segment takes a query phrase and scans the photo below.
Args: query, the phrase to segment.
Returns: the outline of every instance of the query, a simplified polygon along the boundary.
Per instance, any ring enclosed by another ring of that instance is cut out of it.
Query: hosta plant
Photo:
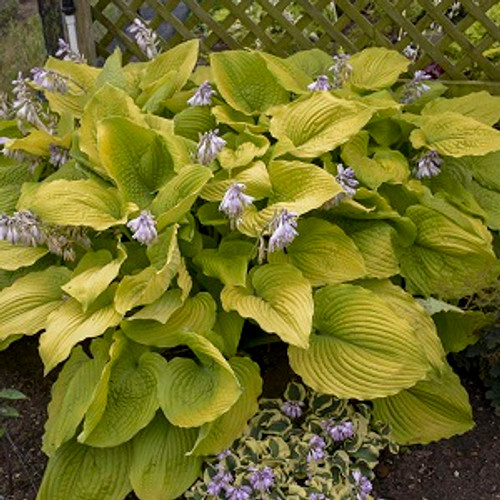
[[[300,52],[286,59],[255,51],[230,51],[210,55],[209,65],[198,65],[198,40],[191,40],[153,58],[150,62],[123,64],[117,50],[100,69],[88,66],[75,54],[65,53],[65,60],[50,59],[29,78],[19,77],[0,129],[4,155],[0,161],[0,269],[0,345],[3,349],[23,335],[40,334],[40,353],[46,373],[63,364],[53,391],[42,445],[49,458],[39,499],[122,499],[133,489],[140,499],[176,499],[198,478],[203,458],[228,449],[255,411],[262,386],[258,365],[246,355],[249,346],[278,341],[287,344],[290,365],[310,389],[337,397],[372,401],[374,417],[390,424],[399,443],[424,443],[467,431],[473,424],[467,395],[445,358],[444,338],[453,340],[454,332],[444,327],[439,336],[431,315],[455,300],[482,288],[499,274],[490,231],[500,229],[498,161],[500,157],[500,132],[492,127],[500,117],[500,99],[483,92],[451,100],[440,96],[446,89],[419,71],[407,85],[397,83],[408,69],[408,58],[379,47],[333,58],[319,50]]]
[[[393,452],[397,452],[397,445],[391,440],[388,426],[373,420],[369,406],[365,404],[352,405],[346,401],[312,391],[297,383],[291,383],[285,392],[284,399],[262,399],[256,416],[251,419],[242,435],[231,448],[206,461],[203,477],[186,492],[185,497],[196,500],[209,499],[280,499],[299,500],[305,498],[316,500],[331,498],[346,500],[356,498],[360,500],[370,499],[373,488],[370,480],[374,477],[373,468],[377,465],[380,452],[388,447]]]

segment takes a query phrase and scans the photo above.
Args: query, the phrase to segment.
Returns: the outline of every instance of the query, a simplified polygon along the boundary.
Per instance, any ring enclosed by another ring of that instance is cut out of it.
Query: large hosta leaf
[[[177,357],[166,363],[156,365],[156,375],[158,379],[158,396],[162,410],[170,422],[181,427],[197,427],[214,420],[229,410],[241,395],[241,389],[239,383],[230,365],[215,346],[203,336],[189,332],[177,332],[170,335],[170,346],[187,345],[195,354],[198,358],[198,363],[192,359]]]
[[[180,289],[173,289],[167,291],[158,299],[152,303],[142,308],[130,318],[134,320],[138,319],[149,320],[154,320],[163,324],[165,324],[174,312],[183,305],[182,292]]]
[[[196,440],[197,430],[176,427],[167,421],[161,414],[157,414],[154,420],[133,439],[133,451],[130,478],[134,491],[141,500],[169,500],[177,498],[197,479],[201,471],[202,458],[194,456],[186,456]]]
[[[31,335],[45,328],[47,317],[63,303],[61,286],[68,281],[71,274],[67,268],[61,267],[51,267],[43,271],[31,273],[18,279],[10,286],[3,289],[0,293],[0,340],[4,340],[11,335],[22,334]]]
[[[210,54],[210,61],[213,74],[218,90],[224,99],[235,109],[249,115],[261,113],[276,105],[289,101],[289,94],[278,82],[276,78],[269,70],[263,59],[256,53],[235,50]]]
[[[226,134],[224,137],[227,143],[225,148],[218,154],[218,159],[222,167],[229,170],[249,165],[255,158],[263,156],[269,147],[269,141],[264,135],[256,135],[247,131],[239,134]]]
[[[329,201],[343,190],[329,172],[313,164],[296,161],[273,161],[268,166],[269,177],[272,185],[272,194],[269,198],[268,206],[259,211],[253,205],[246,210],[241,223],[237,228],[242,232],[250,236],[258,236],[262,230],[281,209],[286,209],[300,215],[322,206],[325,202]]]
[[[153,197],[153,193],[159,189],[168,179],[174,175],[173,161],[166,146],[158,134],[147,128],[138,125],[126,118],[113,117],[101,121],[98,126],[97,132],[99,156],[107,174],[115,181],[126,200],[134,202],[141,208],[147,206]]]
[[[390,307],[388,303],[372,291],[353,285],[336,285],[326,287],[316,292],[315,299],[314,325],[318,333],[311,335],[309,349],[303,349],[293,346],[289,347],[289,357],[292,369],[302,377],[305,383],[317,391],[335,395],[342,398],[370,399],[395,394],[404,388],[410,387],[425,376],[429,367],[424,351],[410,324]]]
[[[170,347],[172,344],[172,340],[178,332],[183,332],[187,331],[202,334],[207,334],[212,328],[216,320],[216,303],[210,294],[206,292],[201,292],[195,296],[186,300],[182,306],[173,311],[167,320],[163,323],[158,321],[146,320],[136,320],[124,322],[121,326],[128,337],[138,343],[160,347]]]
[[[247,241],[225,239],[221,241],[220,246],[216,249],[204,249],[194,258],[194,263],[202,268],[204,275],[217,278],[226,285],[244,286],[246,282],[247,266],[254,249],[254,244]]]
[[[450,111],[473,118],[478,121],[491,126],[495,125],[500,119],[500,97],[491,95],[485,91],[471,93],[465,96],[450,99],[442,98],[435,99],[430,102],[423,108],[422,113],[424,115],[430,114],[439,115],[444,112]]]
[[[42,448],[45,453],[50,456],[64,443],[74,436],[80,423],[92,400],[93,393],[99,381],[101,373],[108,358],[108,342],[98,338],[91,344],[92,358],[86,355],[80,346],[74,349],[71,356],[64,366],[51,390],[52,397],[48,409],[48,418],[45,424],[45,431]]]
[[[41,258],[48,253],[48,249],[41,247],[27,247],[19,245],[13,245],[5,241],[0,241],[0,269],[8,271],[14,271],[20,268],[31,266]]]
[[[443,155],[455,157],[470,156],[480,156],[491,152],[500,150],[500,131],[497,130],[474,119],[457,113],[447,111],[437,115],[431,114],[423,116],[420,122],[420,128],[415,130],[411,133],[410,140],[415,148],[425,148],[436,151]]]
[[[374,400],[374,417],[390,424],[394,438],[401,444],[423,444],[461,434],[471,429],[474,425],[467,393],[460,383],[459,379],[448,365],[442,376],[434,374],[409,389],[405,390],[394,396]]]
[[[105,186],[93,180],[55,180],[55,181],[37,184],[24,184],[18,206],[19,210],[31,210],[46,223],[60,225],[87,226],[100,231],[115,225],[124,224],[133,208],[126,205],[117,189]]]
[[[313,303],[311,286],[308,280],[294,267],[288,264],[266,264],[252,269],[247,287],[237,286],[226,286],[221,293],[221,301],[225,310],[236,310],[242,317],[254,319],[262,329],[270,333],[275,333],[285,342],[303,348],[307,348],[312,325]]]
[[[129,479],[129,473],[132,455],[132,445],[128,443],[115,447],[102,449],[86,446],[72,441],[64,444],[49,460],[40,489],[36,500],[66,500],[70,499],[79,500],[114,500],[123,499],[132,489]]]
[[[401,74],[405,72],[410,63],[408,59],[396,51],[378,47],[370,47],[354,55],[349,59],[349,63],[352,67],[352,71],[349,77],[348,82],[356,88],[362,90],[378,90],[392,86],[397,80]]]
[[[126,257],[126,251],[124,245],[118,244],[118,256],[114,260],[109,250],[100,250],[96,252],[87,252],[78,264],[74,271],[72,279],[62,287],[65,292],[75,299],[81,304],[84,311],[103,293],[117,276],[120,268]]]
[[[272,135],[279,140],[277,150],[281,154],[290,153],[301,158],[313,158],[334,149],[359,132],[370,119],[373,113],[372,109],[358,102],[339,99],[326,92],[315,92],[308,98],[277,108],[273,113],[270,130]]]
[[[405,213],[417,227],[417,237],[413,245],[397,250],[401,268],[401,274],[405,277],[409,291],[426,296],[435,294],[443,298],[460,298],[487,285],[496,274],[496,260],[491,245],[491,236],[484,225],[479,221],[448,207],[448,214],[420,205],[412,205]]]
[[[162,359],[159,355],[147,352],[142,348],[132,345],[122,336],[118,335],[110,350],[110,360],[103,370],[99,384],[94,392],[94,398],[86,414],[83,430],[78,437],[78,441],[94,447],[104,448],[116,446],[129,440],[152,420],[159,406],[155,372],[158,361]]]
[[[102,334],[109,328],[118,325],[122,318],[122,314],[118,313],[113,306],[113,300],[114,288],[110,288],[104,293],[99,298],[87,311],[83,311],[81,304],[74,299],[67,300],[56,310],[49,315],[46,322],[46,329],[40,338],[40,353],[45,369],[45,373],[49,372],[59,363],[66,359],[75,345],[87,338],[92,338]]]
[[[297,230],[299,234],[287,248],[286,252],[274,252],[269,255],[269,263],[289,262],[299,269],[306,278],[310,281],[312,286],[320,286],[354,280],[365,276],[366,272],[363,257],[354,243],[339,227],[320,219],[310,218],[299,221]]]
[[[229,360],[229,362],[234,371],[243,390],[243,391],[236,403],[224,414],[216,420],[202,427],[196,443],[192,451],[195,455],[210,455],[217,454],[226,449],[232,444],[234,440],[240,436],[245,427],[247,422],[258,410],[258,398],[262,391],[262,382],[260,374],[259,366],[248,358],[235,357]]]

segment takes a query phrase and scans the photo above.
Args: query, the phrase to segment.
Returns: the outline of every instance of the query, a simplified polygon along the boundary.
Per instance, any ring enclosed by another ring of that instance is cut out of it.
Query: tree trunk
[[[54,55],[58,48],[58,38],[64,38],[63,32],[62,19],[61,4],[60,0],[38,0],[39,11],[41,18],[43,27],[43,31],[47,54]]]

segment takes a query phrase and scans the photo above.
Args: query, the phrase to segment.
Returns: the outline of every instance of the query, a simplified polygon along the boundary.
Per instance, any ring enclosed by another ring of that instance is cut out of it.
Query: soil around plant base
[[[484,398],[484,390],[479,382],[465,380],[464,383],[470,394],[476,425],[473,430],[463,435],[424,446],[415,446],[402,451],[397,457],[384,457],[376,471],[379,477],[375,482],[376,497],[388,500],[500,500],[500,420]],[[47,460],[41,449],[41,441],[46,414],[46,407],[50,399],[50,389],[57,376],[55,372],[44,378],[42,365],[38,355],[36,338],[23,338],[0,354],[0,388],[14,388],[25,393],[29,399],[13,402],[21,414],[21,418],[4,421],[9,436],[0,440],[0,500],[34,500]],[[268,348],[262,347],[258,356],[262,371],[269,397],[278,397],[282,392],[290,376],[289,368],[283,365],[285,351],[281,345]]]

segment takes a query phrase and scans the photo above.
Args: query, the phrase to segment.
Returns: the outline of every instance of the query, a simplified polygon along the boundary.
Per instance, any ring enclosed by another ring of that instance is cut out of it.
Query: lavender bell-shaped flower
[[[152,59],[158,55],[158,51],[157,47],[158,41],[156,33],[151,29],[140,19],[136,18],[133,22],[128,31],[133,35],[139,48],[145,53],[148,59]]]
[[[263,468],[265,469],[259,470],[253,466],[248,469],[254,473],[249,477],[249,481],[253,489],[261,493],[261,495],[269,491],[270,488],[274,485],[275,479],[274,473],[270,467],[267,466]]]
[[[233,477],[227,470],[223,469],[213,476],[207,488],[207,492],[212,495],[218,495],[222,492],[232,487],[230,485],[233,480]]]
[[[325,450],[326,444],[324,440],[318,435],[313,435],[309,441],[310,449],[307,456],[307,462],[316,461],[322,460],[325,456]]]
[[[54,71],[42,68],[36,67],[31,70],[33,81],[38,86],[51,92],[56,92],[61,94],[65,94],[69,91],[67,78]]]
[[[328,209],[339,204],[344,198],[352,198],[356,193],[357,188],[360,182],[355,178],[355,174],[352,168],[348,167],[346,168],[341,164],[337,164],[337,174],[335,177],[336,180],[340,185],[343,189],[343,192],[339,193],[330,200],[323,205],[322,209]]]
[[[245,485],[238,487],[230,487],[226,489],[227,500],[247,500],[251,499],[252,490],[251,487]]]
[[[134,232],[132,236],[135,239],[140,243],[147,245],[149,245],[155,241],[157,237],[157,231],[154,216],[148,211],[142,211],[139,217],[131,220],[127,223],[127,227],[128,227]]]
[[[290,418],[300,418],[303,412],[301,407],[305,404],[300,401],[285,401],[281,407],[282,413]]]
[[[352,422],[348,421],[335,424],[333,420],[321,422],[326,433],[330,435],[334,441],[343,441],[353,436],[354,434],[354,427]]]
[[[216,130],[209,131],[200,136],[200,138],[197,149],[197,155],[196,157],[197,161],[203,165],[207,165],[212,162],[216,158],[218,154],[226,145],[226,141],[218,136],[218,129],[214,129]]]
[[[85,57],[77,51],[73,50],[70,45],[64,39],[60,38],[58,40],[58,49],[55,55],[60,58],[66,61],[71,61],[77,63],[86,63]]]
[[[360,471],[353,471],[352,475],[354,479],[356,490],[356,500],[365,500],[371,492],[373,488],[372,484],[367,477],[363,476]]]
[[[17,79],[12,82],[14,86],[13,88],[13,92],[15,96],[12,106],[18,119],[25,120],[31,124],[38,125],[41,121],[39,115],[39,111],[38,107],[33,99],[33,96],[27,84],[30,79],[23,78],[22,74],[20,71]]]
[[[326,500],[326,498],[324,494],[322,493],[311,493],[309,497],[309,500]]]
[[[69,161],[69,151],[62,147],[58,146],[52,143],[49,147],[50,156],[49,159],[49,163],[58,168],[62,166]]]
[[[331,90],[331,85],[330,85],[328,76],[324,75],[319,75],[315,81],[307,86],[307,88],[311,91],[327,91]]]
[[[245,207],[250,206],[255,199],[251,196],[244,194],[246,188],[245,184],[234,182],[227,190],[219,206],[219,211],[223,212],[230,220],[231,228],[234,229],[241,221],[241,217],[244,211]]]
[[[353,69],[350,63],[349,65],[350,54],[341,54],[333,56],[334,63],[329,69],[332,73],[332,89],[338,89],[343,87]]]
[[[191,98],[186,101],[191,106],[212,106],[212,95],[216,94],[216,91],[212,89],[211,85],[209,81],[204,81],[198,88],[195,93]]]
[[[442,164],[442,160],[437,151],[430,151],[420,156],[416,163],[416,167],[413,169],[412,174],[414,177],[420,180],[426,178],[430,178],[439,175],[441,171],[440,167]]]
[[[280,213],[274,217],[270,225],[270,229],[272,233],[269,239],[268,252],[272,253],[272,252],[286,248],[294,239],[298,234],[295,228],[297,227],[297,223],[296,219],[298,215],[293,212],[289,212],[285,209],[282,209]]]
[[[420,70],[415,72],[412,80],[407,84],[403,90],[400,100],[401,104],[410,104],[421,97],[425,93],[432,89],[424,81],[432,79],[432,76],[426,73],[425,71]]]

